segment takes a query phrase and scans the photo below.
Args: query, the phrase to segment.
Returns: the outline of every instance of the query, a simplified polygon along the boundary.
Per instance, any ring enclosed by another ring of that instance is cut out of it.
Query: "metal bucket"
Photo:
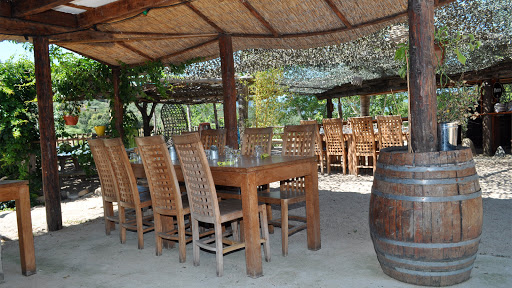
[[[457,145],[458,137],[458,122],[443,122],[438,124],[438,132],[437,130],[438,138],[438,143],[439,151],[446,151],[455,150]]]

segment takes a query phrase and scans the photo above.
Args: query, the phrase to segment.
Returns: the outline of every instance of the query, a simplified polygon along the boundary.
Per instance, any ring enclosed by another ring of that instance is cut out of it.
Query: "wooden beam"
[[[167,59],[177,56],[190,51],[193,50],[209,45],[212,43],[216,42],[220,39],[216,38],[207,41],[187,48],[171,54],[159,58],[156,60],[164,61]]]
[[[265,18],[250,4],[248,0],[240,0],[241,3],[252,13],[254,17],[258,19],[260,23],[261,23],[271,32],[273,36],[277,37],[280,35]]]
[[[154,58],[146,54],[139,50],[127,43],[123,42],[119,42],[118,44],[123,47],[137,54],[142,57],[148,59],[146,60],[154,61]]]
[[[434,41],[434,2],[431,0],[409,0],[408,4],[409,26],[410,64],[409,77],[410,89],[409,102],[411,115],[409,120],[412,152],[433,152],[438,151],[437,124],[437,101],[435,77],[433,65]]]
[[[4,1],[0,1],[0,17],[12,17],[12,15],[11,2]]]
[[[147,9],[162,6],[178,4],[182,4],[182,0],[140,0],[136,1],[130,0],[120,0],[97,8],[93,10],[82,13],[78,15],[78,19],[79,27],[87,28],[99,23],[105,23],[121,19],[141,13]]]
[[[338,8],[333,2],[332,0],[324,0],[326,3],[337,16],[341,21],[347,28],[351,28],[352,26],[352,25],[341,12]]]
[[[112,67],[112,76],[113,90],[114,94],[113,97],[114,99],[115,127],[119,134],[119,136],[122,140],[124,138],[123,117],[123,104],[120,98],[119,88],[120,76],[120,68],[118,67]]]
[[[235,79],[235,73],[232,42],[231,36],[224,34],[219,37],[219,46],[221,62],[221,71],[223,83],[224,105],[224,119],[226,134],[226,145],[238,150],[237,124],[236,107],[237,93]]]
[[[69,3],[74,0],[20,0],[13,2],[12,11],[14,17],[22,17],[43,12],[50,10],[55,7]]]
[[[76,15],[52,10],[49,10],[44,12],[36,14],[23,17],[23,20],[28,20],[28,21],[59,26],[73,28],[77,28],[78,24]]]
[[[70,7],[84,10],[89,11],[94,10],[94,8],[92,7],[83,6],[74,4],[70,2],[71,3],[68,3],[64,6],[68,6]]]
[[[53,97],[51,81],[51,74],[49,54],[49,43],[47,38],[38,36],[34,38],[34,58],[39,120],[39,125],[41,149],[41,162],[43,190],[45,201],[47,226],[49,231],[54,231],[62,229],[61,200],[59,179],[57,163],[56,141],[54,120],[53,107]]]
[[[482,142],[483,154],[487,156],[492,156],[494,151],[493,150],[492,119],[492,115],[483,115],[482,118]],[[493,85],[492,81],[488,80],[482,83],[482,113],[488,113],[493,112],[493,107],[492,103],[493,97]]]
[[[189,2],[185,2],[185,5],[202,19],[206,22],[212,27],[220,33],[224,33],[226,32],[215,23],[205,15]]]
[[[360,95],[360,115],[361,117],[366,116],[370,116],[369,110],[370,106],[370,96],[366,95]]]
[[[55,25],[35,22],[31,21],[5,17],[0,17],[0,34],[27,36],[34,36],[38,35],[43,36],[60,33],[69,32],[71,29]]]
[[[176,39],[185,38],[217,37],[218,33],[200,34],[168,33],[157,33],[135,32],[105,32],[90,30],[86,30],[73,33],[69,33],[52,36],[50,43],[59,45],[70,44],[82,44],[101,43],[124,42],[134,42],[139,41]]]
[[[333,106],[332,99],[327,99],[326,104],[326,108],[327,112],[326,114],[327,118],[333,118],[333,112],[334,108]]]

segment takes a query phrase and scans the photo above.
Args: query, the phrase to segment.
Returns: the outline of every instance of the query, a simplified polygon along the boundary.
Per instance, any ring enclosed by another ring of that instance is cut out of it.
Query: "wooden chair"
[[[172,145],[172,135],[178,135],[184,131],[188,131],[188,123],[186,114],[184,109],[182,105],[176,104],[163,104],[161,111],[161,118],[164,129],[163,134],[166,142]]]
[[[389,116],[376,116],[378,127],[379,133],[379,150],[387,147],[400,146],[404,146],[404,136],[402,130],[402,121],[401,116],[397,115],[391,115]]]
[[[192,241],[192,237],[186,237],[186,233],[185,216],[190,214],[188,199],[184,196],[181,193],[175,170],[168,151],[166,143],[162,134],[157,136],[143,137],[135,138],[141,156],[150,190],[154,219],[156,250],[156,255],[160,256],[162,253],[163,239],[175,241],[179,243],[179,262],[183,264],[186,260],[186,244]],[[165,220],[167,220],[168,225],[164,225]]]
[[[345,142],[343,134],[343,123],[341,119],[337,118],[331,119],[323,119],[323,126],[326,139],[327,169],[327,173],[329,176],[330,172],[332,163],[331,162],[335,157],[339,157],[341,166],[343,170],[343,174],[346,174],[347,170],[347,147],[345,146]]]
[[[367,116],[365,117],[354,117],[349,119],[351,124],[352,130],[352,135],[354,143],[355,151],[356,163],[356,174],[359,174],[359,168],[373,168],[374,173],[376,169],[377,156],[378,154],[376,144],[376,140],[374,132],[372,117]],[[371,157],[371,162],[369,161],[369,157]]]
[[[314,124],[316,125],[317,131],[315,141],[315,154],[318,156],[320,169],[322,174],[324,173],[324,160],[327,157],[326,150],[323,149],[323,143],[322,136],[320,133],[320,128],[317,121],[315,120],[301,120],[300,123],[301,125]]]
[[[283,256],[288,256],[288,236],[306,228],[306,217],[288,215],[289,205],[301,202],[305,202],[305,181],[304,177],[300,177],[280,182],[280,191],[258,192],[258,200],[268,205],[275,204],[281,206],[281,219],[269,220],[270,225],[281,227],[282,241],[282,252]],[[283,141],[282,156],[315,156],[315,145],[316,125],[296,125],[294,126],[285,126],[283,136]],[[289,224],[289,219],[300,222],[305,222],[301,225],[295,226]]]
[[[143,215],[143,209],[145,210],[152,205],[152,203],[149,191],[144,193],[139,193],[136,181],[124,146],[120,138],[113,139],[104,139],[104,144],[108,152],[114,175],[117,181],[117,185],[119,198],[118,210],[120,227],[120,237],[121,243],[126,243],[126,230],[136,231],[138,239],[138,249],[144,249],[143,233],[154,230],[152,221],[154,215]],[[126,209],[135,209],[135,218],[126,217]]]
[[[106,147],[105,146],[102,139],[87,139],[91,151],[100,180],[104,212],[105,230],[106,235],[110,235],[111,231],[115,229],[115,224],[119,222],[119,217],[114,215],[114,211],[113,209],[114,203],[118,203],[119,199],[117,184],[112,168]]]
[[[223,154],[224,148],[226,141],[226,133],[224,129],[206,129],[208,130],[203,130],[200,135],[201,143],[202,143],[205,150],[210,149],[211,145],[216,145],[218,149],[219,155]]]
[[[193,244],[194,265],[199,266],[199,247],[211,251],[215,251],[217,263],[217,276],[222,276],[223,272],[223,254],[245,247],[245,243],[240,241],[237,222],[243,219],[242,206],[242,202],[237,199],[231,199],[218,201],[217,195],[211,172],[205,155],[203,146],[197,133],[179,136],[175,136],[174,141],[175,145],[181,165],[181,169],[185,180],[191,213]],[[260,241],[264,244],[264,252],[266,261],[270,261],[270,250],[267,218],[265,205],[258,205],[263,237]],[[206,223],[213,224],[215,232],[215,238],[199,239],[199,221]],[[234,240],[225,238],[228,234],[223,235],[222,230],[222,223],[231,222],[232,230],[234,236]],[[215,246],[209,244],[215,241]],[[224,248],[224,244],[229,245]]]

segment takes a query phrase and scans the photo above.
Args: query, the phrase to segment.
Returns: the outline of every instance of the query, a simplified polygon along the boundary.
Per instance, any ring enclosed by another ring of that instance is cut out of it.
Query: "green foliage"
[[[326,117],[326,100],[319,100],[313,95],[296,95],[292,94],[287,96],[283,106],[284,106],[285,112],[282,117],[280,123],[281,125],[292,124],[298,124],[302,120],[306,120],[311,119],[319,121]],[[296,117],[297,121],[292,118]]]
[[[253,84],[249,86],[249,90],[252,95],[254,115],[252,119],[249,119],[252,127],[264,127],[277,126],[283,114],[283,106],[279,99],[280,96],[284,96],[288,90],[278,84],[282,82],[283,74],[283,69],[273,69],[268,71],[258,72],[254,75],[254,80]]]
[[[214,126],[215,121],[214,116],[213,104],[209,103],[205,104],[190,105],[189,107],[191,116],[191,127],[197,127],[201,123],[206,122],[210,123],[212,128],[217,129]],[[216,104],[216,106],[218,117],[219,126],[224,127],[224,121],[223,104]]]

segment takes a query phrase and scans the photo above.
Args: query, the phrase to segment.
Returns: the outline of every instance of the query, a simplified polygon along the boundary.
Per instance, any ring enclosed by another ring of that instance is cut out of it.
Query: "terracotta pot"
[[[76,125],[78,122],[79,116],[65,115],[63,117],[66,125]]]

